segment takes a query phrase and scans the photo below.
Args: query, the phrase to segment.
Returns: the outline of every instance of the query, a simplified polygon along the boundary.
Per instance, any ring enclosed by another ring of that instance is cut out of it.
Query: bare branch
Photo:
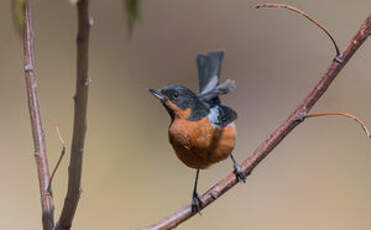
[[[32,19],[30,2],[29,0],[25,2],[25,19],[24,42],[25,68],[26,85],[27,89],[27,95],[33,138],[34,144],[35,158],[37,167],[41,198],[43,230],[52,230],[54,227],[54,203],[52,195],[48,192],[49,178],[50,178],[45,141],[45,136],[42,124],[38,91],[37,78],[34,68],[34,36],[32,24]]]
[[[273,3],[266,3],[268,4],[263,3],[261,4],[257,4],[256,7],[257,9],[265,7],[280,8],[284,8],[300,14],[307,18],[310,21],[320,28],[320,29],[326,33],[332,42],[335,48],[336,52],[336,56],[339,57],[341,54],[337,44],[336,44],[335,40],[328,30],[322,25],[312,17],[308,14],[301,10],[289,5]]]
[[[371,28],[371,14],[366,20],[343,52],[343,61],[339,62],[334,59],[327,72],[322,76],[320,80],[314,88],[304,100],[282,125],[270,134],[268,138],[262,142],[250,156],[242,163],[241,168],[247,175],[268,155],[301,121],[302,114],[307,114],[313,106],[325,92],[341,70],[370,34]],[[230,172],[226,177],[210,188],[207,192],[202,195],[202,199],[204,203],[201,208],[202,209],[212,203],[231,188],[238,183],[234,174]],[[190,205],[189,205],[166,218],[151,226],[144,228],[145,230],[171,229],[192,217],[195,213],[191,211]]]
[[[58,138],[62,145],[62,150],[59,158],[53,171],[52,172],[49,182],[48,189],[49,193],[53,194],[52,193],[51,188],[52,184],[55,174],[58,169],[61,162],[65,154],[66,148],[65,143],[61,135],[59,128],[57,124],[54,124],[54,126],[55,126]]]
[[[325,112],[321,113],[315,113],[304,116],[304,118],[310,118],[323,116],[330,115],[338,115],[347,117],[352,119],[359,123],[366,134],[367,136],[371,138],[371,135],[368,129],[363,121],[354,115],[349,113],[341,112]]]
[[[71,228],[72,222],[75,214],[82,190],[81,187],[81,181],[83,158],[84,146],[87,127],[87,113],[88,89],[90,82],[88,78],[88,57],[89,33],[92,22],[89,16],[89,0],[80,0],[77,2],[78,16],[77,52],[77,68],[76,91],[74,98],[75,103],[74,112],[74,123],[72,144],[71,151],[71,157],[69,166],[68,185],[68,189],[61,215],[56,227],[56,230],[69,229]]]

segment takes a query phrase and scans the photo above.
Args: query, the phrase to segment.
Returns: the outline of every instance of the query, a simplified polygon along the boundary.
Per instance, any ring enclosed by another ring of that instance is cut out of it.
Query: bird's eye
[[[178,98],[179,95],[178,92],[174,92],[173,96],[174,98]]]

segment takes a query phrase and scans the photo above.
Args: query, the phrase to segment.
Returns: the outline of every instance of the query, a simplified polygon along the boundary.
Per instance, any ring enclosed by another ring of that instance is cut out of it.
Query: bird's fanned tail
[[[224,55],[224,51],[213,51],[215,52],[210,52],[205,55],[201,54],[197,55],[196,60],[198,68],[199,76],[199,93],[201,94],[206,91],[210,90],[212,88],[216,87],[219,83],[221,69]]]

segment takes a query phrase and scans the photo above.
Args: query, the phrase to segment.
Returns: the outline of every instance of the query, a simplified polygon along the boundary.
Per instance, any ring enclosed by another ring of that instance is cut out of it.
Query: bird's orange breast
[[[215,163],[216,163],[225,159],[230,155],[235,145],[236,130],[233,124],[222,129],[218,127],[214,127],[208,119],[204,118],[198,121],[192,121],[188,120],[183,117],[177,117],[171,124],[169,128],[169,136],[170,142],[180,160],[189,167],[197,169],[204,169]]]

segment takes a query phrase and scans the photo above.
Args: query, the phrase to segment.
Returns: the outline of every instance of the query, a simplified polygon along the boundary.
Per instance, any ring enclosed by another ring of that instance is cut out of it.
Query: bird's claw
[[[192,211],[192,212],[196,212],[200,214],[201,215],[200,209],[201,211],[201,205],[205,204],[204,203],[204,202],[198,194],[196,191],[194,194],[193,192],[192,203],[192,207],[191,205]]]
[[[242,170],[238,164],[234,164],[234,169],[233,173],[235,174],[236,178],[239,181],[237,182],[241,182],[245,183],[246,182],[246,178],[247,176],[245,172],[243,171]]]

